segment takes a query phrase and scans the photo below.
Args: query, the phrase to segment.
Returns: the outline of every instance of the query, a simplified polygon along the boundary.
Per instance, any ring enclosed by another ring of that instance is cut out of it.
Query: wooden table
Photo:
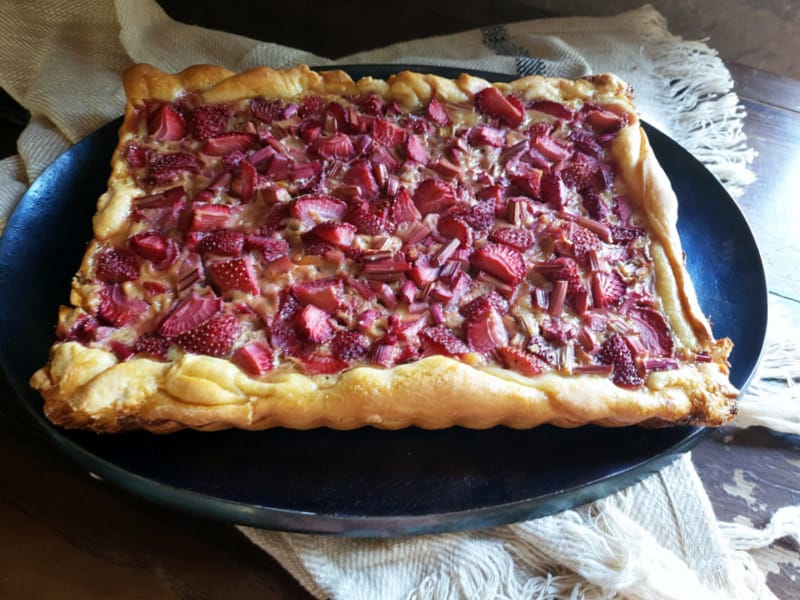
[[[12,393],[4,377],[0,377],[0,524],[0,598],[208,598],[306,598],[310,597],[282,568],[229,525],[206,521],[148,504],[92,479],[27,428],[6,401]],[[753,168],[758,178],[740,201],[763,252],[773,298],[800,326],[800,246],[796,230],[800,221],[797,197],[800,181],[800,83],[734,64],[730,65],[740,95],[748,111],[745,128],[751,146],[759,153]],[[761,526],[778,507],[800,503],[799,438],[756,428],[742,431],[727,427],[712,434],[693,451],[695,463],[720,519],[742,521]],[[783,540],[759,553],[758,562],[769,571],[768,583],[781,598],[791,598],[800,594],[800,554]],[[376,33],[365,35],[354,48],[335,45],[351,36],[323,39],[283,28],[268,20],[260,35],[288,45],[303,46],[302,40],[318,40],[305,48],[331,56],[392,42]],[[14,143],[25,119],[9,100],[0,98],[0,152],[4,157],[14,151]],[[419,36],[473,27],[490,19],[474,14],[472,20],[447,22],[431,30],[405,28]],[[535,16],[508,9],[508,14],[492,14],[494,21]],[[194,21],[214,27],[214,12]],[[179,4],[172,16],[191,22],[193,14],[181,13]],[[324,11],[309,27],[326,27]],[[362,23],[378,17],[369,12],[360,16]],[[291,2],[282,8],[293,11]]]

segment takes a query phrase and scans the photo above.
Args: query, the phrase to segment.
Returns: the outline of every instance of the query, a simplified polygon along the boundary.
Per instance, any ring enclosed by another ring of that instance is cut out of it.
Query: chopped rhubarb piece
[[[438,173],[444,178],[450,180],[457,178],[461,173],[461,169],[458,165],[443,157],[442,157],[428,166]]]
[[[386,336],[377,342],[371,349],[369,353],[368,360],[371,364],[375,364],[389,368],[396,364],[400,351],[400,349],[396,340],[392,340],[390,336]]]
[[[641,386],[644,382],[636,367],[631,351],[623,336],[619,334],[614,334],[604,341],[598,354],[598,359],[604,364],[608,364],[613,366],[613,370],[612,379],[617,386],[628,388],[636,388]]]
[[[355,149],[349,136],[342,133],[337,133],[330,136],[321,136],[316,138],[311,145],[312,150],[321,158],[326,159],[345,159],[352,158],[356,153]]]
[[[312,234],[316,235],[320,239],[335,246],[342,247],[349,247],[353,242],[356,231],[356,227],[349,223],[326,222],[318,225],[312,230]]]
[[[291,288],[294,295],[301,304],[312,304],[325,311],[331,314],[335,314],[341,307],[343,303],[343,282],[339,279],[318,279],[297,283]]]
[[[202,203],[196,203],[192,209],[192,215],[191,222],[189,227],[190,231],[210,231],[225,228],[232,211],[231,207],[227,205]]]
[[[164,235],[154,231],[146,231],[134,235],[129,238],[129,245],[132,251],[141,257],[152,261],[158,263],[170,257],[174,258],[177,253],[174,243]]]
[[[445,264],[450,258],[459,246],[461,242],[457,239],[452,239],[438,250],[431,261],[433,265],[439,267]]]
[[[592,375],[597,375],[603,377],[610,377],[613,371],[613,366],[609,364],[589,364],[585,365],[580,365],[573,367],[572,372],[573,374]]]
[[[374,275],[379,274],[402,273],[411,269],[411,264],[403,260],[387,259],[372,261],[364,263],[362,273],[365,277],[370,278]]]
[[[452,187],[443,182],[432,179],[426,179],[418,185],[413,195],[413,201],[420,212],[423,216],[432,213],[440,213],[452,206],[456,203],[456,198]]]
[[[196,138],[204,141],[208,139],[221,134],[227,130],[228,122],[233,112],[231,107],[220,104],[212,105],[201,106],[194,110],[189,119],[189,127],[190,131]]]
[[[671,355],[673,350],[674,344],[673,339],[670,333],[668,324],[661,313],[653,309],[644,307],[638,307],[629,310],[629,316],[636,325],[639,332],[639,338],[645,348],[651,356],[666,357]]]
[[[139,260],[132,252],[115,248],[109,248],[96,256],[95,273],[97,278],[106,283],[121,283],[138,279],[139,275]]]
[[[568,282],[563,280],[559,280],[554,282],[549,301],[548,311],[550,315],[556,316],[561,314],[566,297],[568,285]]]
[[[210,232],[202,238],[197,247],[198,251],[204,254],[208,253],[223,256],[235,257],[241,255],[243,251],[245,243],[245,236],[242,232],[231,230],[222,229]]]
[[[462,219],[445,216],[442,216],[437,223],[437,227],[440,234],[446,238],[458,240],[462,248],[468,248],[472,246],[474,237],[472,228]]]
[[[415,261],[413,266],[410,271],[409,275],[416,285],[422,287],[435,280],[438,276],[439,270],[437,266],[432,264],[428,256],[426,255],[420,255]]]
[[[322,222],[342,219],[348,210],[347,204],[339,200],[323,196],[309,196],[299,198],[291,205],[290,212],[291,216],[300,220],[301,224],[305,229],[309,229],[318,223]]]
[[[488,237],[492,241],[504,244],[520,251],[524,251],[532,247],[536,243],[536,238],[535,234],[532,230],[518,227],[505,227],[493,230]]]
[[[254,268],[249,258],[245,257],[240,257],[227,260],[207,262],[206,267],[209,278],[222,294],[234,291],[241,291],[250,294],[258,294],[260,290]]]
[[[669,357],[646,357],[641,362],[642,367],[647,371],[653,371],[670,370],[678,368],[680,364],[677,359]]]
[[[412,246],[422,241],[431,234],[431,229],[423,223],[418,221],[400,224],[394,234],[404,241],[407,245]]]
[[[503,323],[501,316],[491,305],[487,310],[467,321],[465,325],[467,342],[472,350],[479,353],[487,353],[497,348],[507,346],[509,342],[508,333]]]
[[[553,282],[561,280],[568,282],[568,288],[567,295],[570,296],[579,290],[582,285],[577,265],[573,259],[565,257],[560,257],[549,261],[539,261],[534,264],[534,269],[545,277],[549,281]]]
[[[202,153],[214,156],[225,156],[235,152],[242,152],[248,149],[253,141],[250,135],[242,133],[232,133],[217,136],[207,139],[202,149]]]
[[[369,283],[370,288],[374,291],[377,299],[387,308],[391,310],[395,308],[398,302],[394,290],[386,282],[375,280],[370,280]]]
[[[526,269],[524,258],[519,251],[502,244],[490,243],[474,252],[471,257],[471,264],[477,268],[495,277],[504,283],[514,286],[525,277]]]
[[[595,307],[600,308],[604,308],[614,306],[624,294],[626,290],[626,286],[621,276],[614,270],[609,272],[593,272],[591,282],[592,294]]]
[[[523,109],[519,105],[508,98],[499,89],[490,86],[479,92],[475,95],[475,104],[479,112],[498,119],[503,124],[512,127],[517,127],[523,122],[525,114]]]
[[[117,284],[105,285],[98,293],[99,300],[100,300],[97,311],[97,316],[101,318],[104,322],[115,327],[121,327],[132,322],[148,308],[147,302],[136,298],[129,298],[125,293],[121,285]]]
[[[532,103],[529,108],[556,117],[556,118],[569,120],[572,119],[573,111],[563,104],[557,102],[546,100],[540,100]]]
[[[543,174],[542,170],[538,169],[532,169],[531,171],[523,175],[515,175],[510,178],[513,186],[523,194],[535,199],[541,199],[541,182]]]
[[[702,363],[709,363],[713,361],[712,356],[707,352],[703,351],[697,353],[694,358],[695,362]]]
[[[155,333],[148,333],[139,337],[134,344],[133,349],[133,353],[148,355],[157,359],[166,360],[171,343],[169,340]]]
[[[404,142],[406,138],[406,133],[404,129],[390,122],[380,118],[376,118],[373,123],[372,135],[375,140],[381,144],[389,148],[394,148]]]
[[[416,222],[421,219],[421,215],[417,208],[414,204],[410,195],[405,188],[401,188],[395,195],[391,213],[393,221],[398,224],[410,222]]]
[[[432,121],[441,126],[446,126],[451,124],[451,120],[443,104],[436,98],[432,98],[427,107],[426,112],[427,115]]]
[[[198,354],[204,354],[217,357],[224,357],[229,355],[239,335],[241,325],[233,314],[225,313],[216,315],[204,321],[199,325],[182,333],[175,338],[175,342],[185,351]]]
[[[173,107],[167,104],[160,104],[152,114],[148,117],[148,132],[156,141],[173,141],[180,140],[185,136],[186,130],[186,125],[183,116]]]
[[[370,345],[369,339],[365,335],[352,331],[341,331],[336,333],[331,342],[331,354],[339,360],[348,361],[359,359],[366,355]]]
[[[244,370],[250,374],[256,376],[260,376],[269,371],[273,368],[273,356],[271,348],[265,342],[255,341],[243,346],[237,350],[233,357],[233,361]]]
[[[530,377],[542,374],[548,369],[548,365],[537,356],[520,348],[509,346],[498,348],[496,351],[505,367],[526,376]]]
[[[469,347],[462,341],[456,337],[452,330],[442,324],[437,326],[427,327],[420,332],[420,338],[423,342],[423,346],[427,354],[443,354],[449,356],[456,356],[466,354],[470,352]]]
[[[429,155],[425,147],[417,135],[409,135],[406,140],[405,145],[406,156],[410,160],[426,166],[430,159]]]
[[[307,304],[296,313],[295,320],[302,336],[307,340],[314,343],[323,343],[331,340],[335,333],[330,315],[326,312],[312,304]]]
[[[492,127],[485,125],[481,125],[471,129],[468,136],[468,140],[471,145],[476,146],[486,145],[496,147],[502,147],[505,145],[506,137],[505,131],[499,128]]]
[[[330,355],[317,352],[305,352],[297,354],[297,358],[300,362],[305,372],[315,375],[328,375],[337,373],[344,370],[349,366],[347,362]]]
[[[389,320],[389,332],[401,340],[415,342],[421,330],[427,326],[427,317],[422,317],[407,319],[403,319],[395,315],[390,315]]]
[[[598,133],[606,133],[615,132],[627,125],[627,114],[624,118],[617,114],[610,111],[600,110],[591,110],[586,114],[585,121]]]
[[[259,176],[255,167],[250,162],[242,160],[239,164],[239,168],[230,190],[239,196],[243,202],[247,203],[251,201],[259,180]]]
[[[376,198],[379,192],[379,188],[373,174],[371,163],[367,160],[357,160],[352,163],[345,174],[343,180],[344,184],[357,186],[360,191],[360,197],[368,200],[372,200]]]

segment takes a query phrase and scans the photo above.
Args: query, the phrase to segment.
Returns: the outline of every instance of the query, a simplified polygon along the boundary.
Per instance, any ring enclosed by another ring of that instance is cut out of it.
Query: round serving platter
[[[273,529],[358,536],[373,536],[441,532],[497,525],[554,513],[620,490],[667,464],[702,439],[708,430],[695,427],[606,429],[593,426],[567,430],[548,426],[522,431],[499,427],[483,431],[462,429],[381,431],[369,428],[345,432],[322,429],[306,431],[275,429],[260,432],[228,431],[206,433],[183,431],[165,436],[142,432],[108,435],[63,430],[48,423],[41,413],[42,399],[26,383],[33,372],[46,362],[59,304],[68,302],[69,284],[91,236],[91,219],[109,174],[109,160],[115,146],[120,119],[95,132],[60,156],[30,188],[12,215],[0,243],[0,358],[17,397],[4,400],[18,403],[54,445],[103,480],[140,497],[174,509],[241,524]],[[743,214],[715,177],[680,145],[650,126],[644,125],[651,142],[679,197],[679,229],[701,305],[713,320],[715,335],[734,339],[731,380],[744,388],[758,363],[766,329],[767,289],[761,256]],[[344,67],[353,77],[385,77],[403,68],[435,72],[446,77],[456,77],[460,70],[402,65],[360,65]],[[509,80],[507,75],[474,72],[493,81]]]

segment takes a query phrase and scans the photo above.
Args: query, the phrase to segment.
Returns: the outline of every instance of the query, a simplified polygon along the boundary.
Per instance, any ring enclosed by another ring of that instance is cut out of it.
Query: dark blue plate
[[[346,433],[323,429],[303,432],[277,429],[260,432],[227,431],[212,433],[185,431],[163,436],[140,432],[106,435],[60,430],[42,418],[40,396],[28,387],[28,378],[46,360],[53,337],[57,306],[68,301],[69,284],[91,236],[91,221],[97,197],[104,191],[120,120],[93,133],[58,158],[32,186],[12,216],[0,242],[0,358],[18,397],[7,401],[18,402],[53,443],[91,473],[138,496],[180,510],[237,523],[275,529],[360,536],[378,536],[455,530],[496,525],[557,512],[612,493],[659,469],[702,439],[707,430],[690,426],[661,429],[585,427],[569,430],[546,426],[524,432],[501,427],[479,432],[457,428],[442,431],[406,430],[391,432],[366,428]],[[649,137],[680,198],[680,231],[701,304],[712,318],[716,335],[730,337],[737,343],[731,357],[733,384],[743,388],[757,365],[766,329],[767,289],[760,255],[744,217],[718,181],[693,157],[666,136],[646,126]],[[347,66],[352,75],[386,77],[399,66]],[[415,67],[453,77],[457,70]],[[503,75],[476,73],[494,80],[509,79]]]

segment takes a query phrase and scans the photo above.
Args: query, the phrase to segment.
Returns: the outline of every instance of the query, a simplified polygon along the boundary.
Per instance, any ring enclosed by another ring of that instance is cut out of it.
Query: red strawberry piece
[[[489,231],[495,223],[495,202],[493,198],[489,198],[479,202],[471,207],[464,217],[468,225],[477,231],[484,232]]]
[[[531,377],[541,374],[547,370],[549,366],[543,361],[535,355],[520,348],[509,346],[505,346],[496,350],[504,366],[523,375]]]
[[[218,357],[225,357],[231,352],[240,332],[240,325],[236,317],[229,313],[214,315],[194,328],[182,333],[175,338],[175,342],[184,350],[191,353],[208,355]]]
[[[648,353],[652,356],[667,357],[671,355],[674,347],[674,342],[669,330],[667,323],[662,314],[653,309],[645,307],[639,307],[629,310],[629,316],[636,325],[639,332],[639,338]]]
[[[598,133],[609,133],[617,131],[627,125],[627,115],[621,116],[610,111],[600,110],[591,110],[586,114],[585,121]]]
[[[534,139],[532,143],[532,148],[547,160],[554,162],[559,162],[567,159],[573,154],[573,149],[569,142],[554,139],[548,136],[541,136]]]
[[[568,195],[567,189],[560,177],[556,174],[546,173],[542,178],[540,186],[540,191],[541,199],[555,208],[559,209],[564,207],[566,203]]]
[[[406,156],[410,160],[426,166],[430,159],[429,155],[423,143],[417,135],[409,135],[406,140],[405,146]]]
[[[498,119],[503,124],[512,127],[516,127],[520,125],[524,118],[524,111],[517,101],[516,103],[504,95],[499,89],[490,86],[479,92],[475,95],[475,104],[479,112]]]
[[[242,254],[245,243],[245,234],[239,231],[223,229],[211,232],[204,236],[197,246],[197,250],[202,253],[209,253],[224,256],[236,257]]]
[[[98,254],[96,258],[95,269],[96,277],[101,281],[108,283],[120,283],[135,280],[139,278],[139,262],[136,256],[132,252],[115,248],[110,248]]]
[[[332,339],[335,333],[330,315],[326,312],[312,304],[307,304],[295,314],[295,321],[302,336],[308,341],[315,343],[323,343]]]
[[[610,209],[606,203],[597,193],[590,189],[584,189],[581,193],[582,204],[592,219],[603,223],[607,218],[610,212]]]
[[[151,151],[139,144],[132,143],[127,146],[123,152],[124,157],[130,166],[134,169],[144,168],[149,163]]]
[[[376,364],[388,368],[394,366],[401,357],[403,351],[395,337],[390,335],[386,335],[375,343],[370,350],[368,357],[368,361],[372,364]]]
[[[528,342],[527,350],[546,363],[551,366],[557,366],[559,362],[559,352],[543,335],[533,335]],[[562,320],[548,319],[542,322],[549,333],[553,327],[552,323],[562,324]]]
[[[368,207],[368,205],[359,205],[357,204],[352,207],[347,216],[347,221],[355,227],[358,233],[369,235],[378,235],[386,232],[388,227],[387,217],[382,211],[378,211]]]
[[[163,261],[172,255],[173,258],[177,251],[173,243],[163,234],[153,231],[146,231],[134,235],[129,238],[129,245],[132,251],[141,257],[157,263]]]
[[[270,207],[263,225],[258,232],[265,235],[270,235],[286,226],[284,221],[291,216],[291,210],[293,206],[291,202],[281,202]],[[313,225],[314,222],[312,218],[309,225]],[[301,215],[305,209],[298,211]]]
[[[489,309],[474,317],[466,321],[465,325],[467,342],[472,350],[479,353],[487,353],[499,347],[507,346],[509,341],[508,337],[508,333],[498,312],[492,306]]]
[[[183,116],[173,107],[167,104],[160,104],[148,118],[148,132],[155,140],[162,141],[173,141],[180,140],[185,136],[186,130],[186,125]]]
[[[431,168],[447,180],[451,180],[457,178],[461,173],[461,167],[447,159],[442,157],[428,166]]]
[[[138,221],[144,221],[158,226],[163,229],[171,228],[178,224],[181,213],[185,205],[186,194],[183,188],[179,186],[159,193],[133,199],[133,217]]]
[[[241,198],[244,203],[250,202],[258,186],[259,179],[259,175],[253,164],[243,159],[239,164],[239,168],[233,181],[230,187],[230,191]]]
[[[472,265],[505,283],[514,286],[525,277],[526,269],[524,258],[518,250],[502,244],[490,243],[471,254],[470,261]]]
[[[452,206],[456,203],[456,198],[452,187],[443,182],[432,179],[427,179],[419,184],[413,194],[413,200],[417,208],[423,216],[432,213],[441,213]]]
[[[520,191],[523,194],[535,199],[541,198],[541,182],[543,174],[543,171],[539,169],[532,169],[531,171],[524,174],[512,176],[510,179],[514,187]]]
[[[570,221],[566,226],[561,228],[561,237],[554,242],[555,249],[559,254],[572,256],[579,264],[588,265],[590,260],[589,252],[598,250],[601,246],[600,238],[590,230]]]
[[[349,223],[325,222],[315,227],[311,233],[319,239],[323,241],[339,247],[348,247],[352,245],[356,231],[356,227]]]
[[[151,298],[167,292],[170,288],[162,282],[158,281],[142,281],[142,288],[144,289],[146,297]]]
[[[195,172],[199,170],[199,163],[195,156],[191,154],[182,152],[176,152],[156,155],[149,163],[149,173],[152,180],[155,185],[163,185],[178,178],[181,172]]]
[[[325,279],[311,280],[298,283],[292,287],[292,292],[297,299],[302,304],[311,304],[331,314],[335,314],[342,306],[344,293],[342,280],[327,278]]]
[[[404,142],[406,138],[406,131],[401,127],[378,117],[373,123],[372,136],[377,142],[389,148],[394,148]]]
[[[302,226],[306,229],[310,228],[316,224],[322,222],[342,219],[348,210],[348,206],[343,202],[333,198],[322,196],[310,196],[298,198],[292,205],[289,212],[291,216],[300,220]]]
[[[611,227],[612,237],[612,242],[615,244],[625,244],[634,240],[644,235],[644,230],[638,227],[622,226],[612,226]]]
[[[422,254],[416,259],[412,268],[409,273],[409,275],[416,285],[423,287],[437,278],[439,273],[439,268],[431,264],[430,258],[426,255]]]
[[[454,356],[466,354],[470,352],[469,347],[454,334],[452,330],[442,324],[438,326],[428,327],[420,331],[420,338],[427,354],[443,354],[449,356]]]
[[[460,308],[460,312],[467,320],[478,317],[490,308],[493,308],[501,314],[506,314],[509,309],[509,303],[495,290],[493,289],[488,292],[472,300]]]
[[[504,244],[520,251],[524,251],[532,247],[536,243],[536,238],[535,234],[532,230],[518,227],[506,227],[493,230],[488,237],[492,241]]]
[[[503,129],[482,125],[471,129],[468,136],[468,140],[471,145],[476,146],[488,145],[494,147],[501,147],[505,146],[506,136]]]
[[[394,202],[392,206],[391,216],[393,221],[398,224],[405,223],[412,223],[421,220],[421,214],[413,202],[410,193],[404,188],[400,188],[394,197]]]
[[[573,111],[563,104],[553,101],[543,100],[535,102],[530,105],[531,109],[562,119],[571,120],[573,116]]]
[[[626,286],[620,275],[614,270],[609,272],[593,272],[591,282],[592,294],[595,307],[599,308],[603,308],[615,305],[624,294],[626,290]]]
[[[202,148],[203,153],[214,156],[225,156],[235,152],[243,152],[249,148],[254,139],[249,135],[244,133],[231,133],[208,138]]]
[[[589,155],[595,157],[599,157],[603,154],[603,149],[601,145],[593,135],[587,131],[573,130],[570,134],[570,138],[574,143],[576,148]]]
[[[358,186],[360,193],[360,197],[369,200],[375,199],[378,195],[379,189],[374,177],[371,163],[366,160],[359,160],[353,162],[343,177],[343,184]]]
[[[159,326],[158,333],[164,337],[171,338],[193,329],[219,312],[221,308],[221,300],[215,297],[199,296],[195,291],[179,302]]]
[[[210,231],[225,228],[232,211],[230,206],[221,204],[199,203],[193,204],[191,220],[189,227],[190,231]]]
[[[373,116],[383,114],[385,108],[383,99],[378,95],[374,93],[370,93],[357,98],[355,102],[363,113]]]
[[[472,228],[462,219],[452,217],[442,216],[439,220],[437,226],[440,234],[449,239],[458,239],[460,243],[460,248],[467,248],[472,246],[474,237]]]
[[[559,174],[566,185],[578,190],[593,189],[606,189],[605,177],[600,166],[594,158],[578,152],[576,158],[565,166]]]
[[[148,308],[147,302],[136,298],[129,298],[119,284],[105,285],[98,293],[99,301],[97,312],[97,316],[101,318],[104,322],[116,327],[121,327],[133,321]]]
[[[189,128],[193,136],[203,141],[223,133],[227,130],[228,123],[233,111],[228,105],[217,104],[217,105],[200,106],[191,113],[189,120]]]
[[[133,346],[133,353],[148,355],[157,359],[166,360],[171,343],[169,340],[155,333],[148,333],[138,337]]]
[[[342,133],[337,133],[330,136],[321,136],[316,138],[311,145],[312,150],[321,158],[326,159],[346,159],[354,157],[356,152],[350,137]]]
[[[389,316],[389,332],[398,339],[405,341],[416,342],[419,334],[428,324],[428,319],[425,317],[411,318],[405,319],[401,318],[395,314]]]
[[[273,368],[273,354],[271,349],[265,342],[257,341],[253,341],[243,346],[237,350],[233,357],[233,361],[245,371],[250,374],[256,376],[260,376],[269,371]]]
[[[426,109],[426,114],[432,121],[441,126],[446,126],[450,124],[451,120],[443,104],[436,98],[432,98]]]
[[[364,335],[353,331],[341,331],[336,333],[331,342],[331,352],[334,357],[340,360],[349,361],[359,359],[365,356],[369,348],[370,343],[368,338]]]
[[[270,262],[287,255],[289,251],[289,245],[283,238],[274,238],[253,234],[246,234],[244,240],[244,250],[255,250],[261,253],[265,261]]]
[[[560,281],[567,281],[568,285],[567,296],[571,296],[578,292],[583,286],[581,281],[577,264],[573,259],[566,257],[561,257],[548,261],[542,261],[534,263],[534,269],[542,275],[549,281],[553,282]]]
[[[622,335],[615,333],[603,342],[598,353],[598,358],[601,363],[608,364],[613,366],[612,380],[617,386],[628,388],[639,388],[644,382],[636,367],[630,347]]]
[[[254,268],[249,258],[245,257],[240,257],[227,260],[208,262],[205,267],[210,281],[218,288],[222,294],[233,291],[241,291],[250,294],[258,294],[260,290]]]
[[[317,375],[335,374],[345,369],[349,366],[347,362],[334,356],[317,352],[305,352],[297,354],[297,358],[300,362],[303,368],[308,374]]]
[[[250,103],[250,110],[252,115],[261,121],[270,122],[274,120],[280,120],[284,118],[284,114],[285,106],[282,100],[278,99],[268,100],[265,98],[253,98]]]
[[[298,115],[302,118],[306,118],[319,112],[324,108],[325,104],[321,97],[317,96],[304,96],[298,108]]]

